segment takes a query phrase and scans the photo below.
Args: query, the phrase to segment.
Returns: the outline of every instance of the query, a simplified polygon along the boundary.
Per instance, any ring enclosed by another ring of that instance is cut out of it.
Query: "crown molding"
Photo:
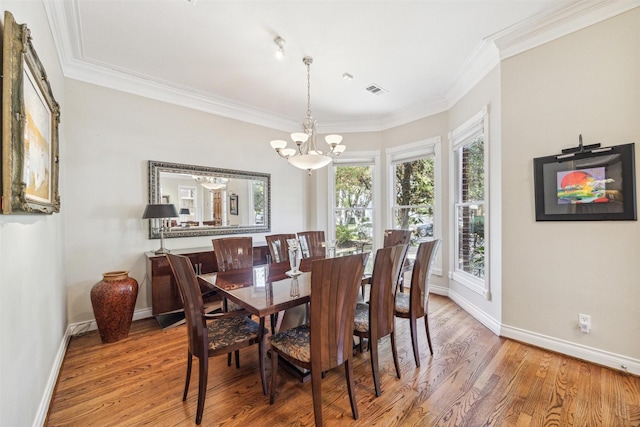
[[[640,0],[604,0],[600,1],[586,0],[581,0],[567,7],[545,14],[541,14],[526,21],[516,26],[511,27],[487,37],[485,40],[493,42],[498,48],[501,60],[505,59],[577,31],[640,6]]]
[[[499,56],[497,48],[493,43],[483,40],[476,47],[472,53],[464,63],[460,72],[454,79],[452,84],[445,94],[445,98],[448,104],[448,110],[452,107],[465,95],[472,89],[490,72],[499,65]]]

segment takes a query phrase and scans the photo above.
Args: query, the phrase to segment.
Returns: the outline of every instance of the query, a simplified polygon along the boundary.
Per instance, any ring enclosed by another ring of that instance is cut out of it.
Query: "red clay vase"
[[[92,287],[91,292],[91,300],[96,321],[101,338],[103,343],[112,343],[118,341],[127,337],[131,326],[135,304],[138,292],[138,284],[136,280],[128,276],[128,271],[114,271],[103,273],[103,279]]]

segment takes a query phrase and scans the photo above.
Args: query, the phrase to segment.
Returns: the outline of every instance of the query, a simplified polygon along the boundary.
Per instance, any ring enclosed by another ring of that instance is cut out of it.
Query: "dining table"
[[[311,275],[312,263],[326,257],[317,256],[302,259],[297,273],[292,271],[289,261],[259,265],[251,267],[218,272],[201,274],[197,276],[200,284],[204,287],[218,292],[222,297],[232,301],[251,314],[263,319],[284,311],[282,318],[278,322],[282,330],[299,325],[308,321],[308,304],[311,293]],[[303,382],[307,381],[310,377],[309,372],[297,366],[283,363],[283,367]],[[366,283],[367,278],[363,276],[363,283]],[[287,362],[281,358],[280,362]]]
[[[309,257],[301,260],[298,272],[292,272],[289,261],[259,265],[251,267],[203,274],[198,275],[198,280],[204,287],[218,292],[222,297],[232,301],[251,314],[261,318],[271,317],[272,324],[278,313],[285,312],[278,323],[285,329],[296,326],[308,321],[308,304],[311,292],[311,268],[312,262],[325,257]],[[297,366],[282,362],[283,367],[304,383],[310,378],[309,371]]]

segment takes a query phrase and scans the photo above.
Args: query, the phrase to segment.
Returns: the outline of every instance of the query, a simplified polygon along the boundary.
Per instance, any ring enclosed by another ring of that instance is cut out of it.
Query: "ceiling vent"
[[[386,93],[388,93],[388,91],[375,84],[371,84],[365,88],[365,92],[366,91],[375,95],[382,95]]]

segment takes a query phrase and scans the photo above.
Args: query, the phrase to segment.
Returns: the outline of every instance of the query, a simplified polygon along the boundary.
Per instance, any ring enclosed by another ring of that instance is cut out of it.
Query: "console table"
[[[162,328],[178,325],[184,323],[183,306],[177,285],[166,257],[162,254],[156,254],[152,252],[146,252],[146,267],[148,280],[151,285],[152,313],[156,318]],[[214,252],[212,247],[203,247],[174,250],[170,253],[189,257],[197,274],[201,274],[217,272],[218,268]],[[254,265],[267,264],[269,251],[266,243],[257,242],[253,248]],[[216,302],[221,301],[221,296],[201,285],[202,290],[205,295],[204,302],[217,308]]]

